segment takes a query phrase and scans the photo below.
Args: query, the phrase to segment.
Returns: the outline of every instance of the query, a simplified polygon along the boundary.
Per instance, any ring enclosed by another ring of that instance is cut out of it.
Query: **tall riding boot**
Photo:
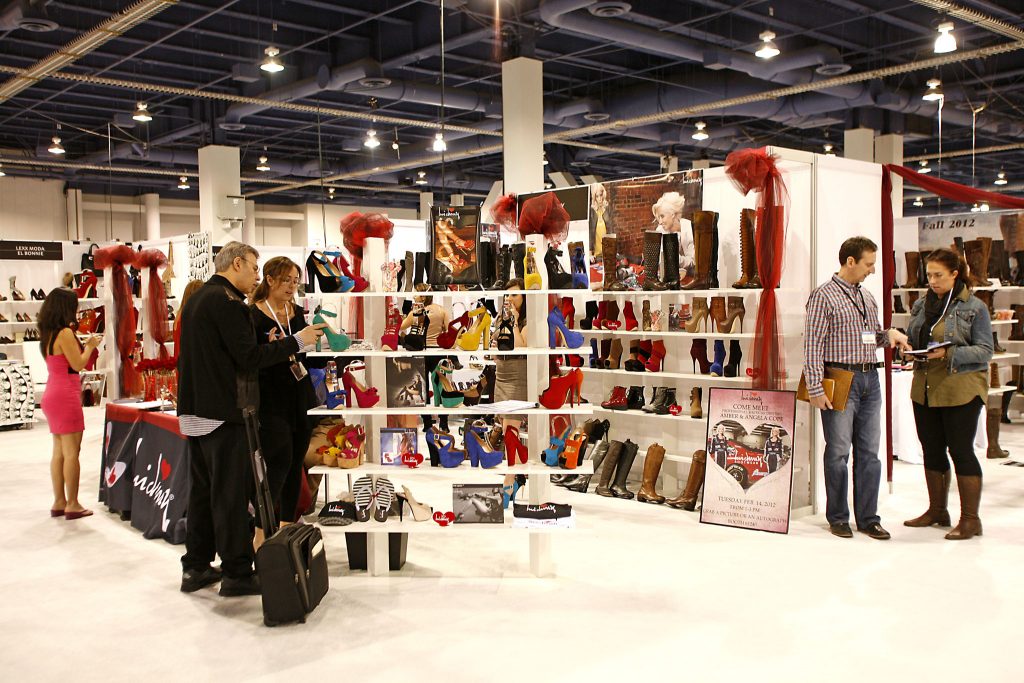
[[[618,279],[617,272],[617,263],[618,259],[617,244],[617,239],[613,236],[605,236],[602,241],[602,255],[604,270],[604,282],[603,289],[606,291],[624,291],[628,288]]]
[[[990,237],[978,237],[977,240],[982,244],[982,254],[980,260],[980,270],[979,275],[985,282],[986,287],[991,286],[991,282],[990,265],[993,239]]]
[[[1011,330],[1009,338],[1010,341],[1019,341],[1024,340],[1024,305],[1012,304],[1013,316],[1014,321],[1011,327]]]
[[[752,283],[757,277],[755,233],[756,209],[742,209],[740,220],[740,262],[742,273],[741,279],[732,284],[734,288],[744,289],[755,287]]]
[[[712,229],[712,240],[711,255],[709,263],[709,288],[719,288],[718,270],[719,254],[719,232],[718,227],[719,213],[715,212],[710,212],[713,214]]]
[[[957,475],[957,483],[961,504],[961,514],[959,523],[944,537],[948,540],[965,540],[982,535],[982,525],[978,514],[979,510],[982,485],[982,476],[961,476]]]
[[[1008,412],[1009,407],[1015,394],[1019,387],[1018,381],[1019,379],[1019,375],[1016,371],[1019,366],[1015,367],[1014,380],[1011,384],[1018,388],[1017,390],[1005,392],[1001,395],[1000,424],[1012,424]]]
[[[638,451],[638,445],[627,439],[623,445],[617,470],[615,480],[611,487],[612,494],[617,498],[630,499],[634,498],[634,493],[626,488],[627,479],[631,468]]]
[[[670,290],[678,290],[680,277],[679,268],[679,233],[667,233],[662,235],[663,243],[664,272],[663,277],[664,282]]]
[[[1007,351],[1005,347],[1001,346],[998,339],[998,332],[993,332],[993,349],[994,353],[1004,353]]]
[[[1001,286],[1010,286],[1012,282],[1008,254],[1005,248],[1005,244],[1004,240],[992,240],[991,251],[989,266],[989,274],[998,278]]]
[[[610,442],[604,439],[597,442],[592,454],[593,470],[595,474],[599,472],[600,468],[606,457],[610,449]],[[566,488],[577,492],[586,493],[593,475],[582,475],[577,482],[566,486]]]
[[[642,484],[636,495],[637,500],[641,502],[661,504],[665,502],[665,497],[657,493],[657,482],[665,455],[665,448],[655,442],[647,450],[644,462]]]
[[[990,313],[990,316],[994,317],[993,296],[993,291],[989,290],[976,290],[971,293],[977,298],[985,304]]]
[[[496,256],[497,248],[494,242],[487,240],[482,240],[478,242],[478,272],[480,285],[482,289],[488,289],[492,287],[497,278]]]
[[[618,466],[623,452],[623,445],[620,441],[612,440],[610,444],[602,465],[599,482],[596,491],[597,494],[605,497],[616,497],[609,485]]]
[[[905,254],[905,259],[907,270],[907,281],[903,284],[903,288],[916,288],[919,286],[918,282],[920,266],[920,253],[907,251]]]
[[[413,279],[414,289],[420,285],[425,285],[429,283],[429,266],[430,252],[416,252],[414,256]]]
[[[508,281],[510,279],[511,267],[511,253],[508,245],[504,245],[495,251],[495,282],[487,289],[496,290],[507,289]]]
[[[668,505],[674,508],[692,511],[696,508],[697,496],[703,483],[706,464],[706,450],[696,450],[693,455],[685,487],[678,497],[666,501]]]
[[[510,251],[515,277],[521,280],[525,280],[525,269],[526,247],[525,241],[511,244]]]
[[[986,412],[986,433],[988,442],[987,455],[987,459],[997,459],[1009,457],[1009,451],[1000,448],[999,441],[1001,407],[997,406],[989,406]],[[1013,392],[1007,392],[1011,397]]]
[[[927,287],[927,282],[928,282],[926,270],[927,259],[931,252],[931,250],[922,250],[920,253],[917,281],[917,288],[923,288]],[[912,294],[917,294],[916,292]]]
[[[969,240],[964,243],[965,259],[969,267],[968,282],[971,287],[986,287],[990,286],[985,271],[984,254],[985,248],[981,239]]]
[[[929,506],[927,511],[919,517],[905,521],[904,525],[910,527],[926,527],[934,525],[948,527],[952,524],[947,506],[951,475],[949,470],[942,472],[925,468],[924,473],[929,499]]]
[[[662,234],[654,231],[645,231],[644,236],[643,258],[644,270],[644,280],[643,287],[644,291],[664,291],[669,287],[658,277],[661,257]]]
[[[713,232],[714,223],[717,216],[716,212],[706,211],[694,211],[692,223],[694,243],[694,254],[695,262],[693,280],[679,288],[685,290],[708,289],[710,284],[710,269],[714,239]]]

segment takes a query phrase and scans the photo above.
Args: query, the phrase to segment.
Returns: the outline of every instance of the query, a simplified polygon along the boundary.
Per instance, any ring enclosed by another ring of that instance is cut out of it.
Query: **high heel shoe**
[[[456,340],[456,344],[465,351],[475,351],[481,348],[481,340],[485,351],[490,347],[491,316],[486,306],[480,304],[475,310],[468,312],[468,316],[475,318],[475,322],[468,329],[463,329]]]
[[[618,302],[615,299],[608,301],[601,322],[601,328],[608,330],[619,330],[622,324],[618,319],[619,313]]]
[[[14,301],[25,301],[25,296],[21,291],[17,289],[16,284],[16,276],[10,276],[9,281],[11,293],[11,299]]]
[[[547,317],[549,336],[549,348],[553,349],[558,348],[557,342],[560,337],[564,343],[566,348],[570,348],[574,349],[582,346],[585,340],[581,333],[568,329],[558,305],[552,308]]]
[[[440,460],[436,435],[446,434],[431,424],[429,427],[425,426],[424,435],[427,446],[429,457],[431,467],[440,467]]]
[[[604,361],[604,367],[607,369],[619,369],[623,349],[621,341],[617,338],[611,341],[607,355]]]
[[[697,372],[697,364],[700,364],[700,374],[709,375],[711,364],[707,357],[707,339],[694,339],[691,345],[690,353],[693,364],[693,370],[695,375]]]
[[[730,343],[729,358],[729,362],[724,367],[724,377],[735,377],[739,376],[739,367],[743,355],[741,350],[739,341],[733,339]]]
[[[514,502],[517,494],[523,486],[518,477],[509,485],[503,486],[502,491],[502,499],[503,509],[508,509],[509,505]]]
[[[500,465],[504,458],[504,454],[500,451],[493,449],[488,442],[485,436],[480,433],[476,428],[471,428],[467,433],[465,440],[466,449],[469,454],[472,466],[484,469],[491,469]]]
[[[351,345],[351,340],[344,331],[338,332],[325,320],[323,316],[334,318],[338,317],[336,313],[322,309],[322,307],[318,307],[312,320],[314,324],[324,324],[325,326],[323,330],[332,351],[340,352],[348,349]]]
[[[709,306],[709,317],[712,324],[712,330],[718,329],[719,333],[724,332],[723,328],[726,320],[726,298],[723,296],[711,296]]]
[[[496,334],[496,345],[498,350],[505,351],[510,351],[515,349],[515,341],[513,321],[511,317],[503,317],[499,322],[498,328]]]
[[[628,331],[636,330],[638,327],[638,322],[633,309],[633,302],[628,300],[625,304],[623,314],[625,325],[625,330]]]
[[[518,456],[519,461],[523,464],[528,463],[528,450],[526,445],[521,441],[519,431],[517,427],[510,425],[504,430],[504,443],[507,462],[508,466],[513,466]]]
[[[420,313],[414,313],[414,323],[402,338],[402,347],[409,351],[421,351],[426,347],[427,337],[430,321],[429,316],[425,309],[420,309]]]
[[[565,443],[561,465],[566,469],[576,469],[585,451],[588,438],[582,427],[577,427]]]
[[[536,248],[528,245],[524,259],[524,263],[525,275],[524,279],[525,289],[530,290],[541,290],[543,285],[542,280],[536,264]]]
[[[564,416],[558,415],[553,418],[552,425],[556,429],[555,433],[551,434],[549,442],[549,447],[544,450],[542,458],[544,463],[550,467],[558,467],[566,445],[566,441],[570,433],[571,425],[568,419]],[[554,424],[560,419],[564,425],[562,430],[558,431]]]
[[[709,370],[710,375],[716,377],[720,377],[724,374],[724,369],[723,365],[726,357],[726,353],[724,341],[720,340],[716,340],[714,343],[714,360],[711,364]]]
[[[441,467],[446,468],[454,468],[459,466],[466,460],[467,454],[466,450],[455,448],[455,440],[453,436],[445,432],[441,432],[432,427],[431,429],[435,432],[433,437],[438,449],[439,462]]]
[[[361,425],[357,425],[349,428],[344,438],[345,447],[341,449],[341,453],[337,463],[340,468],[348,469],[358,467],[362,462],[365,452],[365,430]]]
[[[589,330],[596,329],[595,320],[598,316],[599,307],[597,302],[591,301],[587,301],[585,305],[586,315],[579,323],[579,328],[583,330]]]
[[[590,342],[591,352],[589,362],[589,367],[594,368],[602,368],[604,365],[598,350],[598,346],[596,338],[591,338]]]
[[[402,492],[398,497],[404,503],[403,508],[406,504],[412,513],[414,521],[421,522],[430,520],[433,512],[433,508],[427,505],[417,502],[407,487],[403,485]],[[402,521],[402,513],[400,508],[400,521]]]
[[[570,256],[572,275],[572,287],[580,289],[589,289],[588,267],[586,261],[584,250],[581,243],[574,243]]]
[[[608,302],[605,300],[601,300],[597,306],[597,311],[592,321],[592,329],[597,330],[604,329],[603,327],[607,314],[607,310]]]
[[[550,410],[558,410],[562,408],[567,400],[572,405],[581,403],[581,387],[583,379],[583,373],[579,368],[575,368],[560,376],[553,376],[550,380],[549,385],[539,397],[539,402],[546,408]]]
[[[97,277],[92,270],[86,270],[81,274],[79,286],[74,290],[79,299],[91,298],[90,296],[95,297],[96,293],[96,285],[98,281]]]
[[[386,297],[386,304],[387,310],[385,331],[381,338],[381,348],[397,352],[399,341],[399,331],[401,326],[402,318],[391,297]]]
[[[684,326],[685,331],[689,333],[694,333],[698,332],[702,321],[704,324],[704,330],[707,331],[708,319],[709,311],[707,298],[703,297],[695,297],[692,302],[692,318]]]
[[[575,313],[575,309],[573,303],[573,299],[570,297],[562,297],[561,304],[561,312],[567,326],[570,330],[574,329]]]
[[[650,358],[645,365],[645,369],[649,372],[659,372],[661,369],[662,361],[665,357],[667,352],[663,341],[659,339],[652,342],[651,354]]]
[[[742,326],[745,313],[744,301],[742,296],[729,296],[727,300],[727,311],[723,321],[716,321],[717,327],[719,333],[731,333],[742,332]]]
[[[334,410],[343,407],[347,400],[347,392],[342,389],[326,393],[326,408]]]
[[[437,336],[437,344],[440,348],[451,349],[455,344],[461,331],[468,327],[470,318],[468,312],[464,312],[461,316],[449,323],[447,329]]]
[[[642,301],[642,324],[641,331],[651,331],[652,327],[652,322],[650,308],[650,301],[646,299]]]
[[[547,270],[549,289],[571,289],[573,279],[571,275],[565,272],[559,259],[563,252],[556,250],[553,246],[549,246],[544,258],[544,262]]]
[[[434,406],[442,406],[446,408],[453,408],[461,406],[465,400],[465,395],[455,389],[451,382],[450,377],[453,370],[449,360],[445,359],[438,363],[431,374],[431,382],[434,402]]]
[[[312,293],[316,291],[315,285],[319,285],[320,291],[324,293],[333,293],[341,291],[349,291],[353,287],[343,288],[349,283],[343,283],[341,275],[327,257],[322,252],[314,250],[308,256],[306,262],[307,279],[306,288],[307,293]]]
[[[361,292],[367,289],[369,285],[369,281],[359,275],[353,274],[349,263],[342,252],[339,251],[325,252],[325,254],[334,257],[334,264],[341,272],[346,277],[353,281],[353,286],[352,291],[357,292]]]
[[[368,408],[372,407],[378,403],[380,399],[377,389],[373,387],[368,388],[356,379],[354,373],[356,370],[365,369],[365,365],[360,362],[354,362],[345,367],[342,377],[344,389],[347,393],[347,406],[351,409],[353,396],[354,394],[359,408]]]

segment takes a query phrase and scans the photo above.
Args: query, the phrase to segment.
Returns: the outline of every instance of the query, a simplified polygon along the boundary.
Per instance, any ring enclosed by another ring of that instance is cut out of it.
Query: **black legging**
[[[957,476],[982,476],[981,466],[974,452],[973,444],[980,412],[983,406],[982,400],[977,396],[965,405],[949,407],[931,407],[913,403],[914,414],[918,437],[923,449],[924,464],[926,469],[942,472],[946,472],[950,469],[949,460],[951,457]]]
[[[280,521],[295,522],[303,472],[303,461],[310,442],[312,430],[307,420],[299,419],[295,425],[285,416],[273,414],[260,414],[260,436],[262,451],[267,467],[267,479],[273,502],[279,509]]]

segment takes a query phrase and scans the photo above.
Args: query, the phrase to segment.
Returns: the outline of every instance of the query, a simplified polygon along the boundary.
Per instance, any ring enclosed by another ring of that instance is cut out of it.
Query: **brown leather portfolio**
[[[826,395],[834,410],[841,411],[845,410],[846,405],[853,378],[853,372],[839,368],[825,366],[822,386]],[[797,400],[808,402],[809,398],[804,375],[802,373],[797,392]]]

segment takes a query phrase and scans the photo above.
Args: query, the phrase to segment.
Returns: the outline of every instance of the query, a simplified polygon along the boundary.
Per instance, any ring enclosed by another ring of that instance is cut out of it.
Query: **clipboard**
[[[853,378],[854,372],[838,368],[825,366],[822,384],[825,394],[832,406],[833,410],[844,411],[846,406]],[[804,374],[800,378],[796,399],[801,401],[810,402]]]

